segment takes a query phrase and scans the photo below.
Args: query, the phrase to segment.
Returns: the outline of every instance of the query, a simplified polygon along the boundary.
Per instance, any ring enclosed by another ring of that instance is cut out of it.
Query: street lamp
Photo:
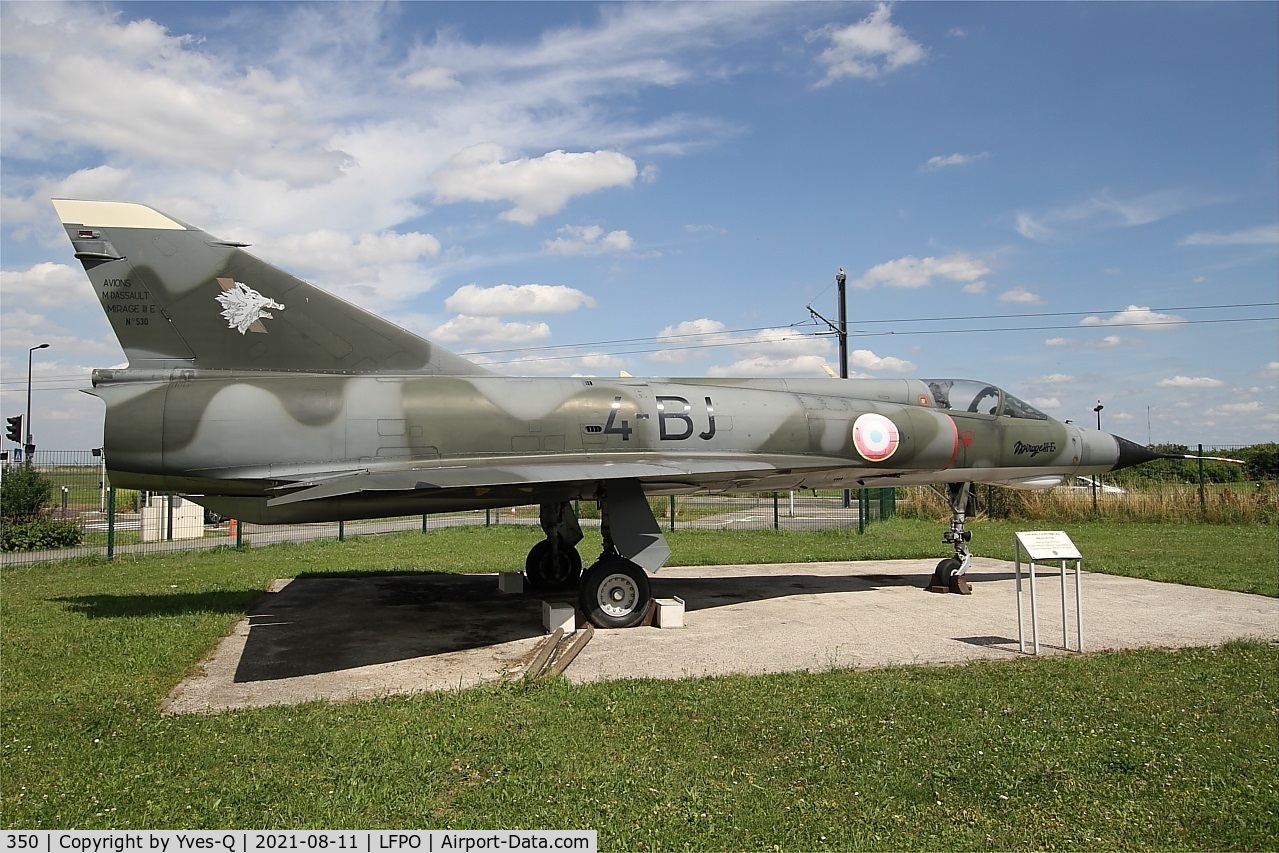
[[[1091,478],[1092,495],[1092,499],[1094,514],[1097,510],[1098,477],[1094,473]],[[1104,407],[1099,399],[1097,404],[1093,409],[1096,415],[1097,430],[1101,431],[1101,412]]]
[[[32,361],[34,350],[47,348],[51,345],[43,342],[42,344],[29,348],[26,411],[26,441],[24,447],[27,465],[31,465],[31,456],[35,450],[32,438],[31,420],[32,370]]]

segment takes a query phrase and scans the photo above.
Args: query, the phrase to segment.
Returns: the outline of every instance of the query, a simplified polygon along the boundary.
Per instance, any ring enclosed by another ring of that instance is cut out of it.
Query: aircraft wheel
[[[530,587],[537,591],[554,591],[571,587],[581,575],[582,571],[581,557],[573,546],[560,543],[556,557],[552,555],[551,543],[549,539],[544,539],[536,544],[530,551],[526,559],[525,575]]]
[[[579,594],[579,603],[583,612],[592,624],[601,628],[625,628],[634,626],[645,617],[651,598],[651,589],[648,577],[644,570],[629,560],[615,558],[601,561],[592,566],[583,576]]]
[[[940,561],[936,567],[927,589],[934,592],[950,592],[950,577],[961,568],[962,562],[956,558],[948,558]]]

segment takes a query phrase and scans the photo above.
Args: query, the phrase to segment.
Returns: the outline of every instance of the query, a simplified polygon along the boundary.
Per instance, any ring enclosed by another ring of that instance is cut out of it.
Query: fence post
[[[675,504],[675,495],[669,495],[669,530],[673,532],[675,529],[675,513],[676,509]]]
[[[235,547],[239,549],[243,547],[243,538],[244,524],[242,521],[236,520],[236,543]]]
[[[1200,504],[1201,516],[1206,518],[1206,506],[1205,477],[1203,453],[1203,445],[1199,443],[1198,448],[1199,459],[1198,457],[1198,469],[1199,501]]]
[[[780,530],[779,509],[779,494],[775,490],[772,494],[773,504],[773,524],[774,530]]]
[[[485,528],[491,526],[491,509],[486,507],[485,512]]]
[[[338,542],[345,542],[345,522],[341,520],[338,523]]]
[[[428,532],[428,518],[427,514],[422,514],[422,532],[424,533]]]
[[[166,541],[173,541],[173,502],[174,496],[172,492],[165,495],[166,515]]]
[[[107,552],[106,556],[108,561],[112,560],[114,555],[115,537],[116,503],[116,490],[113,485],[108,487],[107,500]]]
[[[865,489],[857,489],[857,496],[858,520],[858,533],[863,534],[865,530],[865,517],[868,501]]]

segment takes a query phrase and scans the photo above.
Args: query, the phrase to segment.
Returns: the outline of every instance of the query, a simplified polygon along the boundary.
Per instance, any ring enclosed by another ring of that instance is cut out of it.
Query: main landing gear
[[[626,628],[638,624],[647,613],[651,599],[651,589],[648,577],[643,569],[626,558],[602,556],[583,576],[579,590],[579,607],[593,625],[603,628]]]
[[[525,566],[525,578],[531,588],[540,592],[558,591],[571,588],[583,574],[581,557],[574,546],[583,538],[572,504],[567,502],[541,504],[540,524],[547,537],[532,548],[527,556]]]
[[[603,548],[599,559],[584,572],[575,546],[583,537],[571,503],[561,502],[541,505],[541,525],[547,537],[529,552],[524,575],[532,589],[545,592],[566,590],[577,584],[579,608],[589,621],[599,628],[627,628],[640,623],[647,614],[652,598],[648,574],[658,570],[671,554],[638,480],[602,482],[599,487]]]
[[[971,539],[971,532],[965,529],[965,524],[972,484],[965,482],[947,484],[947,497],[952,514],[949,528],[943,535],[943,543],[953,545],[954,557],[944,559],[938,563],[926,589],[931,592],[971,595],[971,587],[964,577],[972,561],[972,553],[967,544]]]

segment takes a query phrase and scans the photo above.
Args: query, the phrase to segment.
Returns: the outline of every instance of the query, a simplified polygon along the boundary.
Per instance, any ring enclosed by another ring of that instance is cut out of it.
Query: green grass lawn
[[[91,560],[5,569],[0,596],[0,821],[9,828],[383,828],[595,828],[603,849],[1108,848],[1272,849],[1279,830],[1279,654],[1271,646],[1238,643],[1219,649],[1124,652],[960,666],[653,682],[523,685],[341,705],[317,704],[191,717],[160,717],[159,702],[212,647],[272,578],[312,574],[423,571],[493,571],[518,568],[538,531],[506,528],[446,530],[250,549],[147,555],[106,562]],[[1111,524],[1066,525],[1090,568],[1276,595],[1275,528]],[[896,521],[853,534],[678,531],[670,537],[678,564],[943,556],[936,524]],[[1008,559],[1014,525],[974,524],[976,552]]]

